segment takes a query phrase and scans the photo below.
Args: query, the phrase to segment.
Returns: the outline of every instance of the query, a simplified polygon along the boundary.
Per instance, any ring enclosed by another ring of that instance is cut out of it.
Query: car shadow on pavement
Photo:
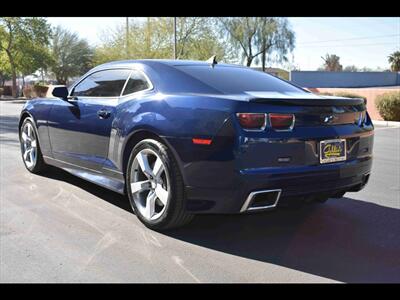
[[[189,224],[182,228],[163,232],[167,236],[207,248],[238,256],[281,266],[343,282],[400,282],[400,209],[386,207],[360,200],[345,197],[340,199],[331,199],[324,204],[313,203],[304,205],[296,209],[287,209],[279,208],[273,211],[243,215],[199,215]],[[50,167],[42,176],[70,183],[116,206],[132,213],[132,210],[126,197],[74,176],[58,168]]]
[[[99,198],[104,200],[116,206],[129,212],[133,213],[132,209],[127,198],[122,195],[80,178],[69,173],[61,169],[51,166],[47,166],[46,170],[37,175],[65,182],[66,182],[81,188],[86,191],[94,195]]]
[[[400,282],[400,210],[349,198],[331,199],[325,204],[307,204],[295,210],[279,209],[269,212],[245,215],[217,216],[206,215],[197,217],[193,222],[186,227],[166,233],[170,236],[193,244],[238,256],[282,266],[293,269],[343,282]]]

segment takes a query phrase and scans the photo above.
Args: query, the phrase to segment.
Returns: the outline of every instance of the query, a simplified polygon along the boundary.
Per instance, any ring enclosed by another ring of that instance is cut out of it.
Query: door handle
[[[103,109],[102,109],[98,111],[97,114],[98,115],[100,119],[104,119],[108,118],[111,114],[111,112],[107,110]]]

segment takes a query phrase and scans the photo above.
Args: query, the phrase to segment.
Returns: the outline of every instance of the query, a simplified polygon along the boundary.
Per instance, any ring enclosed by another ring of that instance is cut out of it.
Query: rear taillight
[[[281,131],[292,130],[294,126],[295,118],[293,114],[286,114],[270,113],[269,116],[270,126],[275,130]]]
[[[264,113],[236,113],[237,117],[242,128],[246,130],[264,130],[266,126],[266,114]]]
[[[359,113],[359,116],[357,122],[358,126],[363,126],[366,122],[367,117],[366,115],[366,111],[363,111]]]

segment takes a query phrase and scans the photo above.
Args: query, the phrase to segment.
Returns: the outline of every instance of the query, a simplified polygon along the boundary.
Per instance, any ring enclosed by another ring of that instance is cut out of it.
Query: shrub
[[[384,120],[389,121],[400,121],[400,92],[387,92],[376,97],[375,105],[380,114],[383,118]]]
[[[318,95],[332,96],[333,96],[333,94],[329,92],[321,92],[317,94],[320,94]]]
[[[3,94],[3,88],[0,88],[0,98]]]
[[[333,96],[345,97],[350,98],[359,98],[364,100],[366,104],[367,98],[364,96],[363,96],[356,94],[348,92],[337,92],[333,93],[327,92],[321,92],[320,95]]]
[[[12,87],[10,86],[4,86],[3,89],[3,95],[11,96],[12,94]]]
[[[45,97],[48,89],[48,86],[36,85],[33,86],[34,97]]]
[[[27,98],[31,98],[33,97],[33,93],[32,86],[28,85],[24,87],[23,90],[23,95]]]
[[[358,98],[366,100],[366,98],[367,97],[356,94],[348,92],[338,92],[334,94],[336,95],[335,96],[345,97],[350,98]]]

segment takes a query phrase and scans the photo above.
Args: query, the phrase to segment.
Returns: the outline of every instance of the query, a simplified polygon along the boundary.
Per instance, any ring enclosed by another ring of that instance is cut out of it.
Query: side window
[[[75,96],[106,97],[116,97],[120,96],[123,87],[131,71],[123,69],[115,69],[113,70],[107,70],[96,72],[87,77],[75,87],[72,95]]]
[[[125,95],[144,90],[148,89],[150,87],[149,83],[144,75],[139,71],[133,70],[131,75],[124,90],[123,95]]]

